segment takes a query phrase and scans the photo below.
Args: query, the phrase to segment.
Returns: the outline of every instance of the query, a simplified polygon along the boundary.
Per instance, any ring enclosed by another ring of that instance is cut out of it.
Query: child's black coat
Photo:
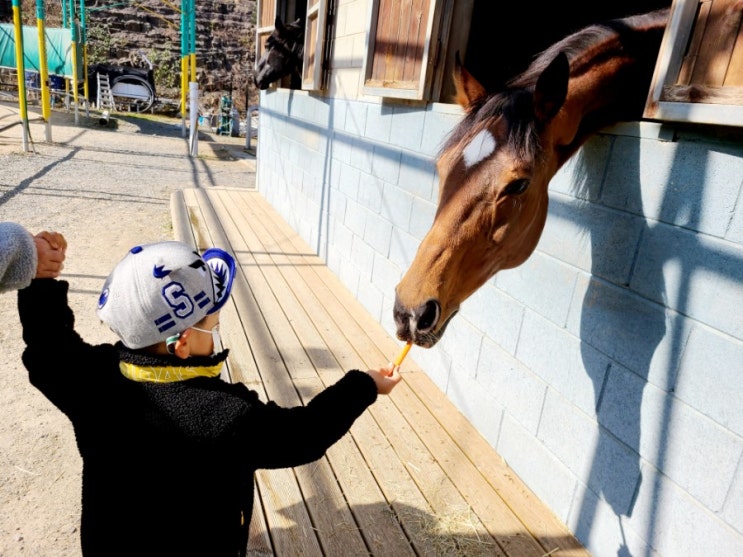
[[[240,384],[229,384],[218,378],[199,377],[172,383],[135,382],[123,376],[119,368],[120,360],[142,365],[213,365],[226,358],[226,351],[216,357],[182,359],[134,354],[120,344],[89,345],[74,330],[74,315],[67,302],[67,282],[42,278],[17,294],[26,348],[22,357],[32,383],[72,421],[83,462],[81,542],[85,556],[188,556],[211,557],[244,555],[253,501],[253,476],[256,469],[292,467],[316,460],[350,428],[356,418],[377,398],[376,386],[370,375],[354,370],[313,398],[307,405],[288,409],[260,401],[257,393]]]

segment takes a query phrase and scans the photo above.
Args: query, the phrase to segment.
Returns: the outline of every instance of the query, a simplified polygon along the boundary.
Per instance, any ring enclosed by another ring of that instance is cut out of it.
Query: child
[[[265,403],[244,385],[224,382],[218,376],[229,351],[215,353],[220,309],[228,299],[235,270],[233,257],[220,249],[208,249],[202,256],[181,242],[163,242],[134,247],[108,276],[98,302],[98,317],[115,332],[122,342],[94,346],[85,343],[74,330],[74,316],[67,303],[68,282],[48,279],[35,280],[17,296],[26,349],[22,357],[32,383],[72,421],[83,462],[81,543],[84,556],[188,556],[209,557],[245,555],[253,501],[253,476],[256,469],[293,467],[317,460],[348,431],[357,417],[382,394],[388,394],[401,379],[397,367],[364,371],[353,370],[312,399],[306,406],[283,408],[272,402]]]
[[[11,222],[0,222],[0,292],[7,292],[28,286],[33,278],[53,278],[58,276],[62,269],[65,256],[66,242],[60,233],[43,231],[33,236],[21,225]]]

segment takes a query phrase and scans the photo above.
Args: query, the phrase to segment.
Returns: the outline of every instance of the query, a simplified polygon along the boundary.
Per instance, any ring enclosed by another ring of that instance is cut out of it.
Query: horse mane
[[[636,52],[643,53],[658,46],[655,38],[637,32],[657,26],[658,22],[667,20],[669,9],[664,8],[652,12],[590,25],[560,40],[538,54],[524,72],[507,81],[505,89],[485,96],[469,107],[465,117],[454,130],[440,150],[439,156],[466,138],[473,136],[495,119],[503,115],[509,123],[508,145],[522,159],[532,159],[538,155],[541,149],[537,125],[533,117],[532,92],[539,76],[559,52],[564,52],[570,61],[571,77],[579,76],[595,64],[597,57],[608,58],[626,52]]]
[[[650,45],[645,34],[635,32],[649,28],[661,21],[666,22],[669,11],[668,7],[651,12],[607,21],[590,25],[562,39],[538,54],[527,69],[507,82],[507,88],[533,88],[538,77],[559,52],[565,52],[571,65],[571,76],[581,75],[586,69],[595,63],[595,51],[598,46],[604,47],[600,56],[608,58],[623,52],[641,52]]]
[[[276,33],[273,37],[277,45],[292,54],[294,58],[298,62],[300,66],[303,58],[304,46],[304,24],[299,18],[296,21],[284,24],[284,29],[290,32],[285,35]]]

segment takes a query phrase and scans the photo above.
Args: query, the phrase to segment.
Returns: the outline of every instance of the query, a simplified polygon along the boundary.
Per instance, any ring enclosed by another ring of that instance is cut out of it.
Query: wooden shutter
[[[743,126],[743,8],[743,4],[738,0],[674,0],[669,21],[662,43],[644,117],[653,119],[724,125]]]
[[[442,0],[369,0],[370,8],[369,23],[363,73],[364,77],[363,93],[370,95],[414,99],[430,99],[433,93],[434,71],[442,45],[446,45],[448,26],[442,24],[442,14],[446,11],[443,6],[449,3]]]
[[[323,63],[325,52],[327,5],[327,0],[308,0],[306,17],[305,22],[304,53],[302,73],[302,90],[319,90],[323,88]]]
[[[255,46],[256,44],[256,64],[262,55],[265,49],[265,44],[267,39],[271,34],[275,27],[275,20],[277,12],[277,0],[258,0],[257,5],[257,14],[256,37]],[[270,86],[275,88],[275,83]]]

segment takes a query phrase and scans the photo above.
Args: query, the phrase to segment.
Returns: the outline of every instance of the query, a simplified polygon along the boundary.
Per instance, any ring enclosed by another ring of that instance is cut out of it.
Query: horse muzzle
[[[410,308],[402,303],[397,295],[393,311],[393,315],[396,326],[396,334],[398,339],[406,342],[411,341],[418,346],[429,348],[435,345],[441,338],[451,318],[457,313],[456,308],[447,318],[442,321],[441,307],[439,301],[431,298],[416,308]]]

